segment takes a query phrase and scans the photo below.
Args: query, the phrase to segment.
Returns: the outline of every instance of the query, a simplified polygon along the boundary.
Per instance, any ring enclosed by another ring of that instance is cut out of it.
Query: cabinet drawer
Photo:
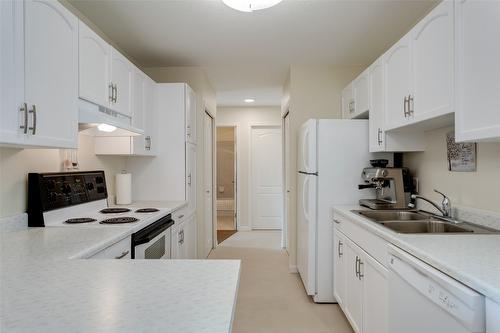
[[[334,214],[335,227],[376,260],[385,267],[387,267],[388,254],[387,249],[388,242],[383,239],[364,229],[340,214]]]
[[[89,258],[90,259],[131,259],[131,237],[128,237],[102,250]]]
[[[188,216],[188,206],[185,206],[181,208],[172,212],[172,216],[176,224],[182,223]]]

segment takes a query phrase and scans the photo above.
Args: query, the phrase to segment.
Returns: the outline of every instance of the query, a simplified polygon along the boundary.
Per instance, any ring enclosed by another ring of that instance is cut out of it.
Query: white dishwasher
[[[471,289],[409,254],[391,245],[389,249],[389,271],[388,288],[389,292],[388,307],[388,319],[389,333],[485,333],[485,301],[484,296]]]

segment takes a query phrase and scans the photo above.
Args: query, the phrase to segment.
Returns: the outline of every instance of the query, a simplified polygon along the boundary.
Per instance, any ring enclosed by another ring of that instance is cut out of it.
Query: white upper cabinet
[[[102,106],[108,106],[111,100],[111,90],[109,74],[110,72],[111,47],[100,37],[85,24],[80,21],[79,26],[79,97]]]
[[[354,93],[353,90],[353,83],[350,83],[342,92],[342,102],[341,100],[342,106],[342,118],[347,119],[351,119],[355,111]]]
[[[353,107],[355,112],[351,115],[351,118],[367,118],[369,109],[369,83],[368,70],[365,70],[354,80],[353,85],[354,103]]]
[[[500,67],[498,63],[500,58],[500,1],[457,0],[455,17],[456,55],[456,135],[457,141],[500,141],[500,101],[498,97],[500,90]]]
[[[119,52],[112,48],[111,55],[111,84],[114,90],[112,94],[112,101],[110,108],[120,113],[128,116],[132,116],[131,104],[132,100],[131,96],[132,94],[132,81],[134,65]]]
[[[78,19],[57,1],[28,0],[26,1],[0,1],[2,49],[0,57],[1,63],[1,101],[0,144],[14,145],[28,147],[77,148],[78,120]]]
[[[26,136],[25,131],[21,126],[25,127],[27,132],[27,128],[25,124],[26,116],[25,112],[21,111],[24,101],[24,59],[23,55],[24,51],[23,41],[23,2],[12,0],[10,1],[0,1],[0,36],[1,40],[0,65],[0,143],[7,144],[24,144]]]
[[[413,79],[410,106],[410,110],[413,122],[417,122],[454,112],[453,105],[453,64],[454,60],[453,53],[453,1],[443,1],[415,26],[411,32],[411,46],[412,54],[411,59],[413,67],[412,75]]]
[[[197,107],[196,102],[196,96],[193,90],[187,85],[185,90],[186,98],[186,141],[191,143],[196,144],[196,111]]]
[[[403,125],[406,121],[409,115],[409,98],[411,94],[411,75],[412,71],[411,60],[411,48],[410,43],[411,39],[409,35],[406,35],[390,49],[384,56],[385,82],[385,124],[387,129],[389,129]]]

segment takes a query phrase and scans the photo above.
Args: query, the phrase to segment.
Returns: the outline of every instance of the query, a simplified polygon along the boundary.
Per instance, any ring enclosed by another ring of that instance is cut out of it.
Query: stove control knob
[[[86,186],[89,191],[92,191],[94,188],[94,184],[92,183],[87,183]]]

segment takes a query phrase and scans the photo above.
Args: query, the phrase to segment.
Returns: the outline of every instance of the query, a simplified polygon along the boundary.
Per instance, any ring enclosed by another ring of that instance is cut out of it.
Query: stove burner
[[[89,223],[97,221],[96,219],[91,218],[87,218],[83,217],[85,218],[72,218],[65,221],[65,223],[72,224],[85,223]]]
[[[127,208],[106,208],[101,210],[100,209],[100,213],[106,214],[119,213],[123,213],[128,212],[131,210]]]
[[[114,218],[106,219],[100,222],[102,224],[117,224],[132,223],[138,221],[138,219],[133,217],[116,217]]]
[[[158,212],[159,210],[155,208],[142,208],[135,211],[137,213],[147,213]]]

